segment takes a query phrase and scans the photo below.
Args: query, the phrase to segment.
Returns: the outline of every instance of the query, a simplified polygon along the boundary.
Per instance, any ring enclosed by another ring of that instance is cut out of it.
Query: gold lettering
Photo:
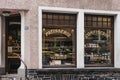
[[[45,35],[48,36],[52,34],[58,33],[66,35],[68,37],[72,36],[71,35],[69,32],[61,29],[54,29],[47,31]]]
[[[102,35],[106,37],[110,37],[110,32],[109,30],[109,34],[104,32],[105,31],[96,30],[92,30],[94,31],[90,31],[85,34],[85,38],[87,39],[88,37],[95,34]]]

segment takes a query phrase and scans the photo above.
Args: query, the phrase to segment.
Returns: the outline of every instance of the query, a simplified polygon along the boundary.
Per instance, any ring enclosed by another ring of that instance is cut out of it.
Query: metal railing
[[[0,76],[0,80],[17,80],[17,78],[12,76],[8,76],[2,75]],[[25,80],[30,80],[28,77],[27,70],[27,66],[23,60],[22,60],[20,56],[17,55],[15,56],[19,56],[18,57],[23,64],[24,64],[25,68]],[[22,80],[21,78],[20,80]]]
[[[113,76],[115,77],[105,76],[83,76],[75,74],[31,74],[33,75],[29,75],[31,76],[31,80],[120,80],[120,76],[115,76],[117,77]]]
[[[120,80],[120,77],[108,77],[102,76],[104,77],[94,76],[77,76],[74,74],[66,74],[54,75],[56,74],[52,75],[34,75],[36,74],[33,75],[27,79],[30,80]],[[13,77],[0,77],[0,80],[19,80],[17,78]]]
[[[114,76],[109,76],[111,75],[108,76],[104,75],[102,76],[98,75],[98,76],[90,74],[91,75],[82,75],[78,73],[78,74],[73,73],[73,74],[66,73],[68,74],[60,73],[61,74],[54,73],[50,73],[44,74],[46,73],[40,74],[36,71],[38,70],[34,70],[31,72],[28,71],[27,66],[23,60],[22,60],[20,56],[19,57],[19,58],[24,65],[25,67],[25,80],[120,80],[120,75]],[[11,79],[8,80],[15,80],[12,76]],[[19,79],[22,80],[24,79]]]

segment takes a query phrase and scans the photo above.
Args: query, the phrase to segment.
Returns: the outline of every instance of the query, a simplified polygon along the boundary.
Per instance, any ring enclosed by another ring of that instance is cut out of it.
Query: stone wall
[[[28,68],[34,69],[39,67],[38,63],[39,59],[38,54],[38,7],[41,6],[58,7],[68,8],[85,9],[102,10],[106,10],[119,11],[120,9],[120,1],[118,0],[1,0],[0,5],[0,10],[18,9],[21,10],[27,10],[27,12],[25,14],[25,26],[28,26],[29,28],[30,29],[25,32],[25,58],[26,56],[28,57],[24,59],[26,60],[25,61],[28,66]]]

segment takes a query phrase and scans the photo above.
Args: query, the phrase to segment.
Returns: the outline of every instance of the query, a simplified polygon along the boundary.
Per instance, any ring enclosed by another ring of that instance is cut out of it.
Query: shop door
[[[6,72],[11,73],[17,73],[18,67],[19,69],[20,63],[21,63],[19,58],[21,54],[21,24],[20,23],[21,19],[19,14],[15,15],[13,15],[5,18],[6,20]]]

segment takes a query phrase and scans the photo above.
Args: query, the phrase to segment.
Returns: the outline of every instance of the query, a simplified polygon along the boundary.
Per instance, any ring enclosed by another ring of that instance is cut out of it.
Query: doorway
[[[6,24],[5,22],[6,26],[6,72],[10,74],[13,73],[17,73],[17,71],[20,66],[21,62],[19,58],[21,55],[21,18],[20,14],[13,14],[15,15],[10,15],[12,16],[5,17],[5,20]]]

